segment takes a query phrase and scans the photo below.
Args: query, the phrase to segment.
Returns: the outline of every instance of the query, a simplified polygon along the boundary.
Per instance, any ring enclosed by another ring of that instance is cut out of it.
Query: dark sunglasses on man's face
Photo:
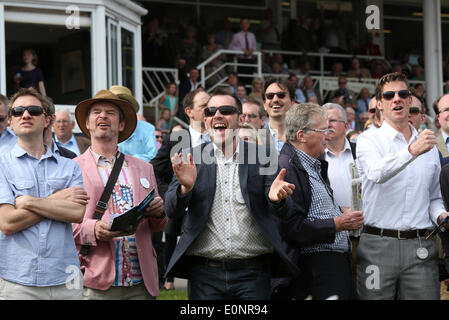
[[[39,106],[32,105],[27,107],[21,106],[13,107],[11,110],[11,115],[15,117],[18,117],[23,115],[25,111],[29,111],[27,112],[32,116],[39,116],[43,114],[44,112],[43,108]]]
[[[412,115],[417,115],[421,113],[420,110],[420,108],[418,107],[410,107],[409,112]]]
[[[386,100],[388,101],[393,99],[396,93],[397,92],[400,98],[405,99],[409,97],[410,97],[411,93],[409,90],[400,90],[398,91],[387,91],[382,94],[382,97]]]
[[[0,122],[4,122],[7,118],[8,117],[0,117]]]
[[[217,111],[218,110],[219,110],[221,115],[225,116],[230,115],[237,113],[238,113],[238,109],[236,107],[232,106],[224,105],[226,106],[212,107],[206,107],[204,110],[204,116],[207,117],[211,117],[215,115]]]
[[[376,108],[372,108],[368,110],[369,113],[373,113],[373,115],[376,111]]]
[[[285,92],[277,92],[275,93],[267,93],[266,96],[267,99],[271,100],[273,99],[275,95],[280,99],[286,98],[284,97],[288,94]]]

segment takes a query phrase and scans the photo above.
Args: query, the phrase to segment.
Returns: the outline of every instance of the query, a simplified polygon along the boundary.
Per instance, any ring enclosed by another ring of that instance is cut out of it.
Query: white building
[[[9,95],[14,92],[13,77],[22,64],[22,53],[25,48],[35,49],[39,59],[37,64],[43,71],[47,95],[52,98],[58,108],[65,106],[73,107],[81,101],[92,97],[97,91],[116,84],[127,86],[132,90],[137,100],[142,102],[141,23],[141,17],[147,14],[147,10],[129,0],[0,0],[0,93]]]

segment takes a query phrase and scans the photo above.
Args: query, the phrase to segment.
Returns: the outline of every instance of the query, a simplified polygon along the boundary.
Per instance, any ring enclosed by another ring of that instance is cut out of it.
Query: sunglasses
[[[382,94],[382,97],[386,100],[388,101],[393,99],[396,93],[397,92],[400,98],[405,99],[411,96],[411,92],[408,90],[401,90],[397,91],[387,91]]]
[[[0,122],[2,122],[6,120],[8,118],[6,117],[0,117]]]
[[[409,112],[409,113],[413,115],[417,115],[421,113],[420,110],[420,108],[418,107],[410,107]]]
[[[275,95],[280,99],[282,99],[286,97],[287,93],[285,92],[278,92],[274,93],[267,93],[266,96],[267,99],[271,100],[273,99]]]
[[[154,137],[158,138],[162,138],[162,136],[161,135],[157,135]]]
[[[21,106],[13,107],[11,110],[11,115],[15,117],[18,117],[23,115],[25,111],[29,111],[27,112],[32,116],[39,116],[43,114],[44,112],[43,108],[39,106],[32,105],[27,107]]]
[[[376,111],[376,108],[372,108],[368,110],[369,113],[373,113],[373,115]]]
[[[221,112],[219,113],[224,116],[231,115],[236,114],[234,113],[239,113],[238,109],[236,107],[232,106],[224,105],[226,106],[212,107],[208,107],[204,109],[204,116],[207,117],[211,117],[215,115],[217,111],[217,110]]]

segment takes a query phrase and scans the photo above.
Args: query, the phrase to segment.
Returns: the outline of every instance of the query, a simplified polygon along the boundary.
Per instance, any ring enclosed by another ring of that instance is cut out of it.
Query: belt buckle
[[[398,230],[397,233],[397,238],[400,240],[405,240],[408,238],[402,238],[401,235],[401,230]]]

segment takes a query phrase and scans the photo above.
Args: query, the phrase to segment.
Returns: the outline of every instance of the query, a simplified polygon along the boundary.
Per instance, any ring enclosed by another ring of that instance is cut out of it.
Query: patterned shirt
[[[120,237],[114,238],[115,250],[115,268],[116,274],[112,286],[131,286],[142,282],[142,277],[137,252],[135,237],[134,235]],[[122,214],[127,210],[133,207],[134,202],[133,199],[132,184],[130,178],[129,169],[125,160],[112,193],[112,206],[111,219]],[[116,156],[111,161],[105,157],[97,154],[90,149],[96,161],[98,170],[105,186],[110,175],[116,159]]]
[[[216,186],[216,190],[211,211],[206,227],[188,250],[188,254],[205,257],[213,259],[240,259],[253,257],[268,253],[273,251],[271,246],[264,236],[248,209],[245,203],[240,187],[239,178],[238,147],[232,158],[226,159],[221,150],[217,148],[214,143],[214,151],[217,167]]]
[[[321,164],[319,160],[313,158],[297,148],[295,150],[304,168],[308,174],[311,188],[312,199],[310,208],[308,213],[307,220],[312,221],[322,219],[332,219],[341,215],[341,212],[333,197],[331,189],[325,182],[321,175]],[[336,234],[334,243],[330,244],[320,244],[309,246],[304,246],[301,250],[301,254],[310,253],[334,251],[335,252],[348,252],[350,249],[349,232],[345,230],[346,231],[337,232]]]

